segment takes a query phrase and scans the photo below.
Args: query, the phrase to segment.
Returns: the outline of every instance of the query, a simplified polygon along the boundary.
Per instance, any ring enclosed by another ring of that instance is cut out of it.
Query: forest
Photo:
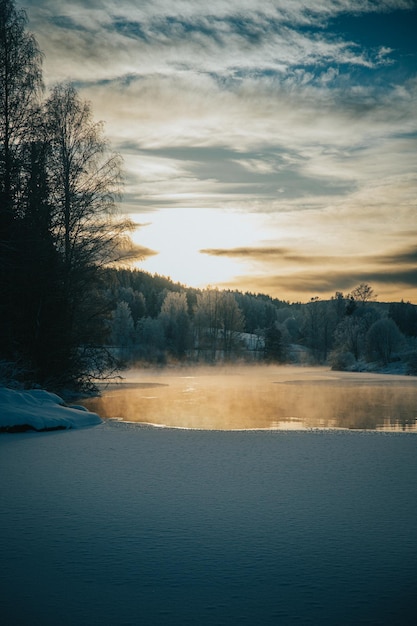
[[[42,78],[42,53],[33,35],[27,31],[26,12],[17,10],[12,0],[0,0],[0,383],[15,382],[24,386],[40,385],[52,389],[86,389],[129,364],[154,365],[248,361],[327,364],[336,369],[386,368],[395,364],[405,373],[417,374],[417,307],[408,302],[379,303],[371,286],[363,283],[345,295],[339,291],[329,300],[314,298],[309,303],[291,303],[264,295],[208,288],[197,289],[174,283],[170,279],[131,268],[141,255],[129,237],[135,225],[117,210],[123,178],[121,157],[110,150],[101,122],[95,122],[91,107],[70,83],[57,84],[46,94]]]
[[[264,294],[255,294],[209,288],[202,290],[186,287],[159,276],[151,276],[139,270],[119,270],[105,270],[103,300],[114,305],[108,319],[108,347],[121,364],[138,363],[160,365],[185,362],[263,362],[311,364],[326,364],[338,370],[385,369],[393,368],[404,373],[416,373],[417,358],[417,307],[407,302],[391,303],[377,302],[373,288],[363,282],[348,295],[338,292],[329,300],[314,298],[308,303],[291,303],[272,298]]]

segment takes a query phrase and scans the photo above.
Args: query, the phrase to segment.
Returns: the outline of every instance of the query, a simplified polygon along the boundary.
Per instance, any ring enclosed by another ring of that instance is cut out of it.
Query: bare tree
[[[88,265],[104,265],[118,260],[131,254],[132,249],[124,235],[133,227],[131,221],[117,217],[116,206],[121,184],[121,159],[119,155],[110,153],[103,132],[103,123],[93,121],[90,104],[80,98],[72,84],[59,84],[53,90],[46,103],[47,124],[46,129],[50,150],[48,163],[53,204],[55,208],[53,222],[57,247],[62,252],[67,281],[81,268],[82,273]]]
[[[102,123],[93,121],[90,104],[82,100],[72,84],[59,84],[53,90],[45,105],[45,140],[48,146],[47,171],[50,194],[50,205],[53,209],[51,219],[54,242],[61,259],[63,295],[62,337],[67,346],[66,366],[67,371],[87,370],[89,363],[80,364],[76,356],[80,354],[80,346],[93,345],[100,340],[99,334],[101,309],[96,306],[91,294],[101,268],[124,258],[134,256],[135,252],[127,234],[133,227],[132,221],[118,216],[116,203],[121,185],[121,160],[119,156],[110,152],[104,136]],[[88,353],[90,359],[91,349]]]
[[[375,301],[377,296],[371,286],[365,283],[361,283],[352,291],[351,295],[355,301],[358,301],[365,305],[366,302]]]

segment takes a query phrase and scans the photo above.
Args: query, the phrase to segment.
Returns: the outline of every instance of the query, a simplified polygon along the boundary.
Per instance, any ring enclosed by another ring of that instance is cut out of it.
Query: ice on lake
[[[2,624],[27,626],[126,626],[241,625],[300,625],[415,624],[415,591],[417,580],[417,439],[413,433],[338,430],[300,431],[211,431],[140,427],[128,423],[108,421],[93,428],[47,433],[0,436],[0,470],[2,478],[0,493],[0,591]]]

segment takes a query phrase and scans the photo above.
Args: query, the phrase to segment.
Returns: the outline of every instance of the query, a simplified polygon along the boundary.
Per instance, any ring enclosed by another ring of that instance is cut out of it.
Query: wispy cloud
[[[179,69],[213,72],[217,75],[231,76],[240,71],[252,71],[259,73],[268,69],[282,73],[295,66],[323,66],[329,63],[372,67],[386,62],[390,52],[387,46],[381,45],[377,50],[364,50],[356,43],[328,32],[324,29],[331,19],[347,13],[356,15],[376,10],[375,3],[354,1],[338,2],[330,0],[319,2],[309,0],[289,2],[279,1],[260,4],[252,0],[237,3],[221,1],[211,3],[196,1],[156,2],[110,1],[70,2],[26,1],[34,26],[37,30],[46,53],[53,49],[53,57],[47,61],[57,75],[59,64],[66,59],[65,70],[72,64],[72,73],[78,78],[95,78],[110,74],[115,76],[133,71],[142,74],[158,72],[171,73]],[[378,3],[378,11],[412,7],[412,0],[400,2],[382,1]]]
[[[347,264],[361,266],[368,265],[383,267],[385,269],[394,267],[398,270],[399,266],[407,271],[412,270],[417,263],[417,246],[410,246],[404,249],[394,251],[376,255],[364,253],[353,258],[346,255],[326,255],[322,256],[318,255],[313,256],[307,253],[302,253],[300,250],[282,247],[254,247],[244,246],[246,247],[201,249],[200,253],[215,256],[223,256],[234,258],[248,259],[263,263],[266,262],[275,264],[278,262],[284,262],[288,264],[310,264],[310,266],[320,266],[324,264],[328,266],[345,265]]]
[[[321,271],[313,272],[309,271],[295,272],[289,275],[244,275],[238,277],[234,280],[223,283],[224,288],[243,289],[255,293],[269,293],[278,296],[286,293],[289,300],[299,300],[304,301],[316,296],[327,298],[339,291],[347,294],[359,284],[364,282],[375,286],[379,295],[384,294],[388,300],[399,300],[398,294],[402,292],[402,299],[407,300],[408,296],[414,293],[417,286],[417,269],[412,269],[390,273],[366,270],[348,271],[342,269],[338,270],[325,272]]]
[[[417,287],[417,246],[404,248],[377,255],[365,254],[356,256],[344,255],[311,255],[296,249],[267,247],[246,247],[227,249],[202,249],[201,253],[219,257],[237,258],[255,264],[262,273],[254,271],[251,275],[242,275],[226,283],[225,286],[243,285],[253,291],[265,291],[278,294],[284,292],[298,293],[311,296],[319,294],[329,295],[341,290],[350,290],[362,282],[373,283],[387,292],[395,292],[399,284],[406,294]],[[265,270],[269,264],[270,270]]]

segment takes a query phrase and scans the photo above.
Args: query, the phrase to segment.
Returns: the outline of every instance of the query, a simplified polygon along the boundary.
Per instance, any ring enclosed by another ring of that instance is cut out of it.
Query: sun
[[[253,245],[256,238],[256,226],[254,216],[232,211],[195,208],[173,208],[159,210],[150,214],[132,214],[132,220],[141,225],[133,235],[134,243],[154,249],[159,253],[137,264],[139,268],[149,272],[163,275],[189,286],[204,288],[208,285],[226,282],[242,272],[242,265],[237,261],[224,256],[218,257],[202,253],[201,250],[209,248],[233,248],[239,246]]]

